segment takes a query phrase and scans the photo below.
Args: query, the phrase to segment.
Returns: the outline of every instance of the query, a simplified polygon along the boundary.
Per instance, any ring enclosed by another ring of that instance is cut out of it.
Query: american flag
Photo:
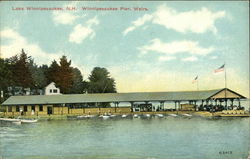
[[[197,75],[192,82],[193,83],[195,83],[197,81],[198,77]]]
[[[217,69],[214,70],[214,73],[223,72],[224,70],[225,64],[222,65],[222,66]]]

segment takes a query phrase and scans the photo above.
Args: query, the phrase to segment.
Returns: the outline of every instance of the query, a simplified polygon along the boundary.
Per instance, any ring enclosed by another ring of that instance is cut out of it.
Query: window
[[[20,107],[18,106],[16,106],[16,112],[20,112]]]
[[[35,111],[35,106],[33,106],[31,107],[32,111]]]
[[[43,111],[43,105],[39,105],[39,111]]]
[[[52,89],[50,89],[50,93],[52,93]]]
[[[27,106],[24,106],[24,112],[27,112]]]
[[[53,93],[57,93],[57,89],[53,89]]]
[[[8,108],[8,112],[12,112],[12,107],[10,105]]]

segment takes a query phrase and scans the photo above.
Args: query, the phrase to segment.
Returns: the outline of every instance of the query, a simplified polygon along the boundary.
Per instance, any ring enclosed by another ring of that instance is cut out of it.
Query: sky
[[[190,1],[160,1],[156,2],[150,1],[124,1],[120,2],[110,1],[81,2],[77,1],[70,2],[64,1],[42,2],[0,1],[0,49],[1,57],[7,58],[20,53],[23,48],[28,55],[33,57],[37,65],[46,64],[50,65],[52,60],[58,60],[63,54],[72,60],[72,66],[77,67],[81,70],[83,77],[87,79],[92,69],[97,66],[107,68],[111,75],[115,79],[118,92],[146,92],[169,91],[189,91],[200,90],[216,89],[225,87],[225,73],[226,71],[227,87],[249,97],[249,1]],[[61,8],[64,10],[28,10],[27,7],[40,8]],[[213,73],[218,68],[225,63],[225,72]],[[191,83],[197,75],[197,82]],[[106,8],[113,8],[113,10],[102,10]],[[97,11],[96,8],[103,8]],[[86,10],[82,8],[92,8]]]

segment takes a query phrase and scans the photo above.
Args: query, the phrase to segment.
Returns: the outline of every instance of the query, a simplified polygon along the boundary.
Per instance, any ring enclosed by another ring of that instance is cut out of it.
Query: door
[[[47,114],[49,115],[53,113],[52,111],[52,107],[47,107]]]

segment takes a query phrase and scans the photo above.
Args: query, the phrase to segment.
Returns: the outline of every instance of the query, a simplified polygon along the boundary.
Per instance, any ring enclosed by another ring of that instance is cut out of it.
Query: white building
[[[56,95],[60,94],[60,89],[56,87],[54,82],[51,82],[50,84],[45,87],[45,95]]]

